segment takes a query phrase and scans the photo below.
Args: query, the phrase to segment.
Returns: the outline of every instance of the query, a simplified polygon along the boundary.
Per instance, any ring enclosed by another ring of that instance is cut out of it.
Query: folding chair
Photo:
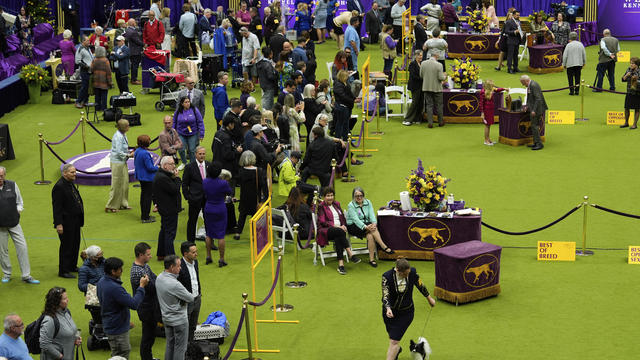
[[[281,225],[276,225],[275,222],[272,226],[274,233],[274,245],[281,244],[283,254],[285,250],[285,241],[293,242],[294,237],[293,226],[289,220],[288,211],[276,208],[272,208],[272,216],[280,216],[283,220]],[[287,235],[290,235],[291,240],[287,239]]]
[[[317,240],[317,215],[314,213],[312,213],[312,220],[315,233],[316,237],[312,247],[314,254],[313,264],[317,266],[317,260],[319,257],[323,266],[326,266],[325,258],[337,258],[337,253],[335,250],[331,251],[324,251],[322,246],[318,245]],[[356,238],[358,237],[350,237],[351,250],[354,255],[369,254],[366,239]],[[352,241],[352,239],[356,239],[361,241],[364,240],[363,247],[354,247],[354,243],[360,244],[360,242]],[[344,258],[344,262],[350,262],[349,256],[347,255],[345,249]],[[375,256],[377,260],[377,252]]]
[[[522,95],[522,101],[523,105],[526,104],[527,96],[527,89],[525,88],[509,88],[508,91],[509,95],[518,94]]]
[[[389,86],[385,88],[385,104],[386,102],[385,111],[385,118],[388,123],[390,117],[400,117],[404,118],[405,114],[405,86]],[[400,113],[389,114],[390,105],[400,105]],[[390,98],[390,94],[397,93],[395,92],[399,93],[400,97],[399,99]]]
[[[526,40],[524,45],[519,45],[519,56],[518,54],[519,61],[523,61],[524,58],[529,59],[529,56],[528,47],[526,42]],[[525,39],[531,34],[527,33],[525,37]]]

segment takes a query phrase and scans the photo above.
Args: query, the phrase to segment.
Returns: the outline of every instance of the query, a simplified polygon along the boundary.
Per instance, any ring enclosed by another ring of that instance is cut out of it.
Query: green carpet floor
[[[539,240],[582,242],[582,210],[546,231],[526,236],[505,236],[484,228],[482,240],[503,246],[501,273],[502,293],[497,297],[457,307],[443,301],[437,303],[425,333],[433,349],[433,359],[622,359],[635,357],[632,345],[640,333],[632,320],[640,286],[637,281],[639,268],[625,264],[628,245],[640,245],[637,235],[638,221],[588,209],[588,247],[597,248],[594,256],[561,263],[536,262],[535,244]],[[533,152],[525,147],[484,146],[481,124],[453,125],[431,129],[421,126],[403,127],[398,119],[379,123],[385,134],[382,141],[369,141],[367,147],[374,146],[380,150],[353,171],[358,181],[354,184],[337,183],[337,198],[346,206],[353,185],[363,186],[375,206],[381,206],[406,188],[404,180],[420,157],[427,166],[434,165],[451,180],[448,188],[457,198],[483,210],[483,221],[511,232],[533,229],[556,219],[588,196],[591,202],[638,215],[640,197],[635,185],[639,172],[634,164],[640,132],[605,125],[606,112],[623,110],[624,95],[585,92],[585,114],[590,120],[572,125],[548,126],[544,151]],[[312,252],[301,252],[299,277],[310,284],[306,289],[285,290],[285,302],[295,305],[295,310],[278,318],[300,320],[300,324],[258,324],[260,349],[280,349],[280,354],[259,354],[261,359],[384,359],[388,342],[381,317],[380,275],[393,265],[383,261],[376,270],[363,263],[347,265],[347,276],[337,274],[335,260],[330,260],[326,267],[312,265]],[[0,286],[0,315],[16,311],[26,323],[33,321],[43,309],[45,292],[54,285],[67,287],[75,323],[87,334],[89,314],[83,307],[83,299],[75,281],[57,278],[58,239],[52,225],[50,187],[32,184],[39,178],[38,132],[42,132],[47,140],[56,141],[69,134],[81,115],[72,105],[50,105],[50,92],[42,94],[41,104],[21,106],[0,120],[9,124],[17,160],[3,162],[10,179],[18,182],[26,204],[21,223],[28,241],[33,276],[43,281],[38,286],[22,284],[14,248],[10,246],[14,280]],[[125,259],[124,286],[130,291],[128,276],[135,242],[148,241],[155,248],[159,223],[141,224],[139,220],[139,188],[131,186],[129,198],[134,210],[106,215],[103,210],[110,188],[81,186],[80,190],[85,202],[85,245],[100,244],[107,255]],[[227,238],[227,267],[200,266],[204,295],[200,320],[214,310],[226,312],[233,330],[237,327],[243,291],[251,294],[248,229],[239,241]],[[142,114],[142,126],[133,128],[128,134],[131,143],[139,134],[157,135],[162,129],[162,115],[154,110],[157,92],[142,96],[137,85],[138,105],[134,110]],[[402,359],[409,359],[408,341],[419,336],[428,312],[426,302],[416,293],[416,316],[403,341]],[[517,76],[493,70],[496,61],[478,61],[482,68],[481,79],[493,79],[499,87],[520,87]],[[545,94],[550,110],[579,110],[580,100],[564,91]],[[328,76],[324,63],[332,60],[336,50],[334,41],[318,46],[318,80]],[[54,148],[64,159],[83,152],[80,131],[67,142]],[[531,76],[546,90],[566,86],[566,73]],[[270,265],[265,260],[258,269],[257,300],[262,299],[269,287]],[[210,92],[207,96],[205,148],[210,149],[215,129]],[[434,283],[434,262],[412,261],[431,291]],[[53,182],[59,178],[59,162],[45,150],[45,177]],[[383,68],[378,46],[368,46],[358,59],[361,65],[370,54],[374,71]],[[87,151],[107,149],[109,144],[87,127]],[[583,77],[590,84],[595,76],[596,47],[590,47]],[[293,280],[293,247],[288,245],[284,263],[285,281]],[[132,358],[137,359],[140,329],[136,313],[131,314],[137,325],[131,332]],[[628,64],[617,64],[616,73],[617,91],[625,91],[626,86],[619,81]],[[181,213],[176,245],[185,238],[186,214]],[[640,54],[639,42],[621,42],[621,49]],[[100,122],[97,127],[110,137],[115,130],[113,123]],[[163,357],[164,339],[157,339],[153,355]],[[88,359],[107,359],[108,351],[89,352]],[[259,319],[272,317],[266,306],[258,310]],[[162,272],[162,264],[154,260],[151,265],[156,273]],[[237,347],[246,349],[244,328]],[[204,244],[199,241],[200,259],[204,261]],[[492,127],[492,138],[497,142],[498,126]],[[247,354],[234,353],[230,359],[243,359]],[[230,96],[239,96],[239,90],[229,88]],[[273,204],[281,204],[284,199],[276,195]],[[221,348],[226,353],[230,339]]]

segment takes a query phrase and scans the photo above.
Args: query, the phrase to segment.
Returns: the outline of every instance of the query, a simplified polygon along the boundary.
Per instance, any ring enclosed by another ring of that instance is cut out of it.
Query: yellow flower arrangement
[[[471,84],[479,79],[480,67],[474,63],[470,58],[464,58],[460,59],[455,59],[450,71],[449,70],[448,75],[452,78],[453,82],[462,87],[468,88]]]
[[[42,85],[43,83],[47,83],[51,81],[51,78],[46,70],[37,65],[29,64],[22,67],[20,73],[20,77],[24,80],[27,85]]]
[[[486,31],[488,27],[488,17],[479,10],[475,10],[469,15],[467,23],[477,32],[481,33]]]
[[[446,198],[447,193],[446,184],[449,180],[442,176],[433,166],[426,172],[420,159],[418,159],[418,168],[412,171],[410,175],[406,178],[407,182],[407,187],[410,196],[418,208],[430,211],[437,209],[440,204],[440,200]]]

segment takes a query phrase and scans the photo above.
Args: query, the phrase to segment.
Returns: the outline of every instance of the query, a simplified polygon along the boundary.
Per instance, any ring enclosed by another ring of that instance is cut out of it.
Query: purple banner
[[[255,220],[255,252],[254,256],[257,263],[261,258],[262,254],[266,247],[269,243],[269,225],[268,221],[269,211],[262,211],[260,217]]]
[[[640,40],[640,21],[638,21],[640,14],[640,0],[599,0],[598,5],[598,29],[599,33],[608,28],[614,37],[628,37],[623,40]]]

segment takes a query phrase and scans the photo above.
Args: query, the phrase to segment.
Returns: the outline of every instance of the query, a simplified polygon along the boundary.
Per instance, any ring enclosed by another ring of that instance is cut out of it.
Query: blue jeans
[[[90,78],[90,73],[82,71],[80,72],[81,80],[81,86],[79,92],[78,97],[76,100],[76,104],[83,104],[89,102],[89,96],[88,94]]]
[[[384,66],[383,70],[386,74],[386,72],[391,72],[393,66],[394,60],[394,58],[388,59],[385,58],[384,61]]]
[[[187,154],[188,152],[189,162],[195,162],[195,150],[199,143],[199,133],[194,135],[188,136],[179,135],[180,138],[183,144],[183,148],[179,152],[182,163],[186,165],[187,163]]]
[[[275,90],[273,89],[263,89],[262,92],[262,97],[261,102],[263,109],[268,110],[272,110],[274,103]]]
[[[107,107],[108,89],[106,89],[94,88],[95,99],[96,107],[96,111],[104,111]]]

